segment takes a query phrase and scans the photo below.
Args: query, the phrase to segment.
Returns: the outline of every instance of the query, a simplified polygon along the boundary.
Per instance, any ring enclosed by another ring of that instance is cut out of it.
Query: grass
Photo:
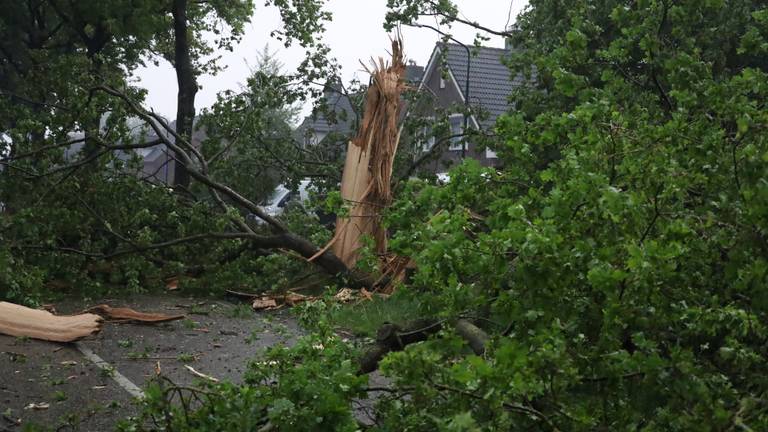
[[[65,379],[61,378],[57,379],[53,379],[49,381],[49,384],[52,386],[57,386],[65,384]]]
[[[100,370],[99,374],[101,378],[111,378],[115,375],[115,371],[114,367],[110,366],[106,366]]]
[[[181,323],[183,327],[189,330],[192,330],[198,327],[198,323],[188,318],[185,318]]]
[[[179,362],[186,363],[190,363],[195,361],[195,356],[191,354],[185,353],[183,353],[178,355],[177,359]]]
[[[330,313],[330,320],[333,325],[349,331],[358,336],[374,337],[377,331],[381,325],[388,322],[401,324],[420,317],[419,302],[411,296],[403,294],[397,294],[385,299],[375,296],[373,300],[350,304],[346,304],[334,309]]]
[[[139,359],[145,359],[149,357],[152,352],[152,347],[145,345],[144,344],[143,351],[139,352],[133,351],[128,353],[127,357],[130,359],[134,360]]]
[[[238,304],[227,309],[225,313],[227,317],[232,318],[240,318],[238,319],[253,318],[254,316],[254,312],[250,304]]]

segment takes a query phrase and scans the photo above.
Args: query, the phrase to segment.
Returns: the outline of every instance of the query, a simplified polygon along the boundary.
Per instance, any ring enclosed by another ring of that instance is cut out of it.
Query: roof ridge
[[[482,45],[478,47],[479,46],[471,45],[465,45],[471,49],[475,48],[479,48],[482,50],[494,50],[501,51],[510,52],[513,50],[503,47],[498,47],[482,46]],[[440,42],[439,44],[440,44],[444,46],[453,46],[458,47],[463,49],[464,45],[458,43],[452,42],[444,43]]]

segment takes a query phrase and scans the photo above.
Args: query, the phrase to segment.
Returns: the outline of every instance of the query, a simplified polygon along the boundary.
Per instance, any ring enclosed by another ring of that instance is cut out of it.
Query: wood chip
[[[179,286],[179,280],[177,277],[173,277],[166,280],[166,289],[169,291],[173,291],[178,290]]]
[[[340,302],[346,302],[350,301],[353,297],[353,291],[349,288],[342,288],[335,296],[334,294],[334,299]]]
[[[256,310],[266,310],[278,307],[277,306],[277,303],[274,298],[264,297],[258,298],[253,300],[252,307]]]

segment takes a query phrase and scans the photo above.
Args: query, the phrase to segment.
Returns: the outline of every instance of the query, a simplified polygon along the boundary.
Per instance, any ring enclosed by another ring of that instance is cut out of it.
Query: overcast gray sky
[[[389,37],[382,26],[386,9],[386,0],[327,0],[326,9],[333,14],[333,21],[327,24],[325,39],[342,68],[342,79],[347,82],[356,76],[366,82],[365,72],[361,71],[360,60],[367,63],[371,57],[385,56],[390,46]],[[287,71],[293,70],[303,60],[303,51],[298,47],[284,48],[279,41],[270,38],[269,34],[272,30],[282,27],[277,8],[263,6],[263,2],[257,1],[257,7],[240,44],[231,52],[224,52],[221,62],[227,69],[215,76],[205,76],[200,79],[202,90],[197,94],[196,109],[208,107],[214,102],[218,92],[228,89],[238,90],[249,74],[249,64],[255,66],[257,55],[268,43],[271,51],[277,51],[277,58],[283,62]],[[177,84],[171,64],[164,63],[157,67],[153,66],[140,69],[136,75],[140,85],[148,90],[147,105],[164,116],[171,117],[175,116]],[[513,23],[517,15],[527,3],[527,0],[454,0],[463,16],[493,29],[502,30],[507,22]],[[425,65],[439,37],[430,29],[402,28],[406,57],[420,65]],[[468,44],[472,43],[477,31],[466,26],[456,25],[453,30],[454,38]],[[485,45],[503,48],[504,42],[502,37],[493,36]],[[435,25],[435,20],[423,22]]]

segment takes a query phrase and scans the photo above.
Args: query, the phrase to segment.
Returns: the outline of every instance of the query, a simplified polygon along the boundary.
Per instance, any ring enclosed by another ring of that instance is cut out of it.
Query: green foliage
[[[321,326],[316,335],[302,338],[290,350],[279,347],[272,348],[249,365],[245,385],[201,383],[197,391],[188,388],[180,391],[193,392],[202,402],[199,408],[181,406],[171,401],[177,387],[159,380],[148,387],[140,415],[123,423],[118,430],[125,431],[156,430],[146,425],[153,424],[163,430],[186,431],[233,431],[258,430],[269,425],[272,430],[306,432],[321,430],[352,431],[359,430],[348,400],[360,396],[368,378],[356,376],[351,350],[326,328]]]
[[[206,137],[201,149],[209,164],[209,169],[214,177],[226,179],[229,186],[255,202],[260,202],[268,196],[278,184],[301,175],[303,165],[297,164],[287,165],[284,161],[299,160],[299,149],[293,141],[291,125],[295,123],[299,107],[295,104],[301,93],[283,90],[292,79],[281,71],[283,67],[266,45],[263,51],[258,54],[256,66],[241,92],[226,91],[219,94],[217,102],[210,109],[204,110],[198,121],[198,127],[204,128]]]
[[[220,288],[225,287],[251,292],[279,292],[289,288],[293,288],[292,283],[306,274],[315,270],[311,264],[292,254],[287,253],[259,254],[244,253],[234,260],[226,263],[221,262],[199,279],[192,282],[191,290],[203,290],[208,289],[207,293],[216,293],[216,290],[210,290],[211,285]],[[302,207],[290,208],[281,216],[281,220],[288,226],[291,231],[306,238],[316,244],[323,244],[331,238],[332,234],[329,230],[321,225],[314,214],[308,214]]]
[[[189,363],[193,362],[197,359],[196,358],[193,354],[184,353],[177,355],[177,360],[180,362],[185,363]]]
[[[235,318],[244,319],[251,318],[255,315],[253,309],[250,304],[238,304],[232,306],[225,311],[225,315],[231,318]]]
[[[13,302],[29,305],[35,305],[41,300],[40,296],[43,289],[42,271],[36,267],[25,265],[22,260],[13,256],[8,249],[0,246],[0,297]]]
[[[493,430],[555,425],[562,430],[625,429],[670,430],[766,428],[768,413],[764,408],[765,338],[766,301],[762,288],[766,283],[766,163],[766,62],[758,54],[764,35],[760,21],[765,14],[758,2],[640,2],[629,8],[618,2],[533,1],[518,21],[512,39],[518,49],[509,61],[514,72],[530,76],[531,86],[520,88],[513,102],[521,109],[498,120],[497,131],[506,141],[498,150],[506,165],[501,173],[485,172],[470,162],[454,170],[446,187],[408,185],[404,198],[390,214],[394,250],[416,260],[415,287],[437,294],[432,300],[437,313],[448,317],[489,312],[508,329],[505,335],[497,335],[485,358],[467,357],[450,335],[388,357],[384,368],[404,386],[416,384],[411,403],[392,402],[386,413],[406,412],[390,428],[443,428],[439,419],[469,414],[475,423]]]
[[[67,400],[68,398],[65,392],[61,391],[57,391],[53,393],[52,398],[54,401],[58,402],[62,402]]]

